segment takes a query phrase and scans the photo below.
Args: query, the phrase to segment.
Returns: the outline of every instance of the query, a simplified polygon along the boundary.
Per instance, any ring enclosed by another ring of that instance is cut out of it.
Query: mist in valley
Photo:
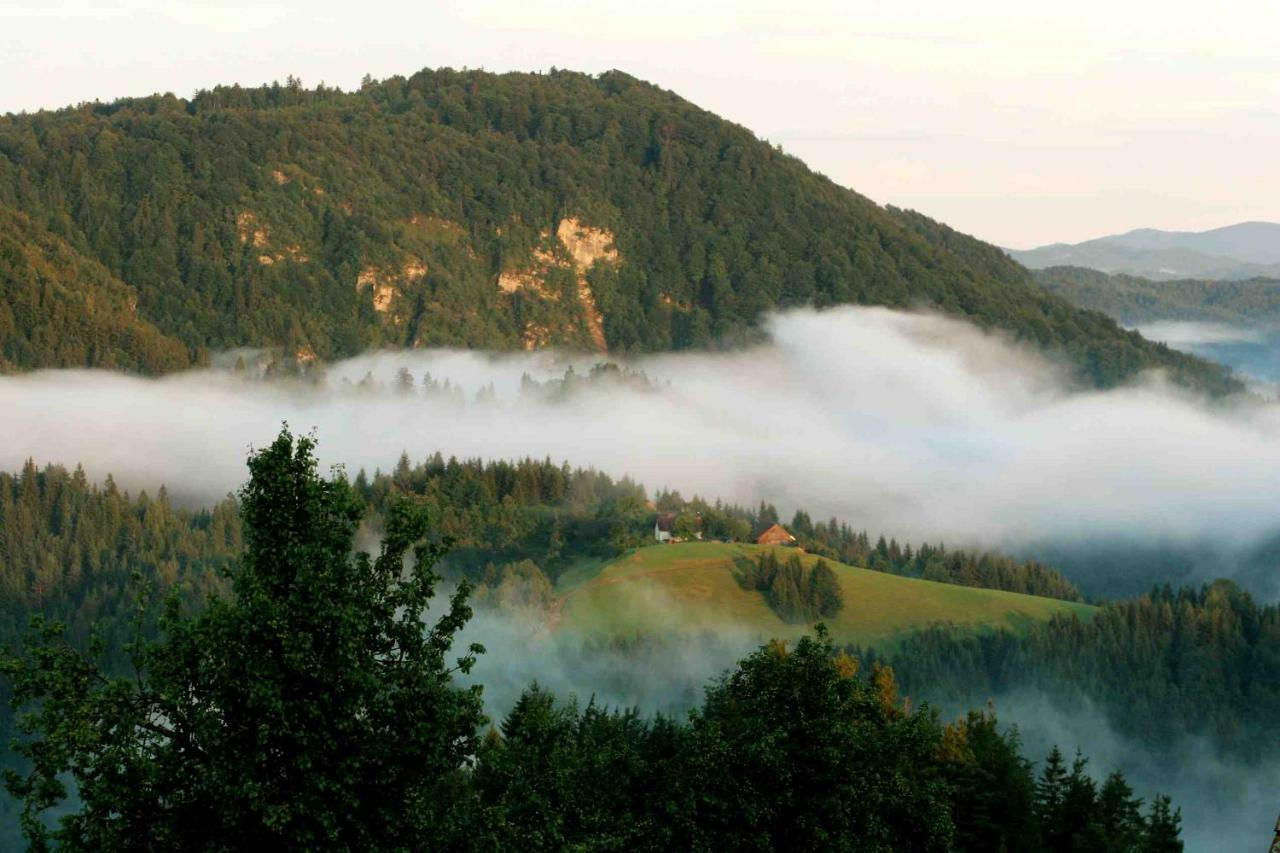
[[[1185,321],[1165,321],[1140,325],[1136,328],[1143,336],[1231,367],[1260,393],[1274,399],[1280,385],[1280,330],[1271,326],[1245,326],[1211,322]]]
[[[1275,792],[1280,791],[1280,762],[1269,761],[1252,764],[1223,758],[1208,740],[1190,738],[1153,748],[1119,734],[1104,714],[1084,700],[1063,703],[1041,692],[1021,690],[989,697],[1003,723],[1017,723],[1026,755],[1040,764],[1055,743],[1070,763],[1077,749],[1088,758],[1090,775],[1099,783],[1112,771],[1120,770],[1146,804],[1157,793],[1168,794],[1182,811],[1184,844],[1189,851],[1245,851],[1266,849],[1280,804]],[[941,704],[944,716],[957,716],[965,710],[962,706]]]
[[[109,474],[133,491],[166,485],[171,495],[190,504],[208,504],[234,490],[244,479],[244,459],[251,446],[264,444],[286,420],[295,430],[316,430],[322,461],[356,469],[389,470],[403,451],[415,462],[433,453],[486,458],[549,457],[662,487],[738,503],[774,502],[785,515],[796,508],[902,538],[1011,548],[1054,542],[1086,543],[1136,540],[1181,546],[1210,541],[1221,550],[1257,548],[1280,528],[1273,504],[1280,482],[1280,408],[1255,402],[1206,403],[1154,376],[1135,386],[1107,392],[1074,390],[1061,369],[1031,350],[942,317],[862,308],[780,314],[769,323],[770,343],[744,351],[651,356],[623,362],[650,378],[649,388],[626,382],[586,382],[555,398],[521,392],[522,377],[557,379],[571,366],[583,376],[600,357],[429,351],[375,353],[331,366],[322,382],[247,380],[229,371],[209,370],[153,379],[90,371],[50,371],[0,378],[0,465],[13,471],[25,461],[82,463],[95,479]],[[424,394],[420,382],[427,375],[457,392]],[[415,379],[412,391],[397,386],[402,367]],[[491,387],[493,399],[475,400]]]
[[[936,315],[865,308],[779,314],[768,321],[769,342],[747,350],[610,359],[648,379],[581,379],[552,394],[527,385],[588,374],[601,358],[550,353],[498,354],[452,351],[381,352],[328,366],[322,380],[260,379],[217,368],[154,379],[91,371],[48,371],[0,379],[0,467],[16,471],[26,459],[84,466],[92,479],[111,475],[128,490],[167,488],[172,498],[193,506],[216,502],[244,482],[246,453],[273,438],[282,422],[317,435],[321,460],[347,469],[390,470],[403,452],[414,462],[433,454],[499,459],[545,457],[635,478],[652,491],[664,487],[747,505],[769,500],[787,515],[796,508],[900,539],[992,547],[1038,556],[1058,549],[1071,577],[1071,555],[1088,554],[1086,591],[1126,594],[1166,579],[1167,563],[1153,558],[1135,568],[1122,555],[1167,551],[1200,555],[1178,568],[1183,583],[1234,574],[1265,598],[1277,594],[1275,565],[1261,559],[1280,530],[1280,408],[1257,400],[1207,402],[1153,375],[1130,387],[1104,392],[1074,388],[1064,367],[1003,337]],[[488,647],[472,676],[485,686],[488,713],[497,720],[533,680],[559,694],[652,712],[681,713],[699,702],[704,686],[762,639],[744,634],[682,638],[678,644],[583,645],[526,614],[481,609],[460,640]],[[1263,842],[1276,805],[1262,793],[1280,788],[1280,765],[1247,768],[1223,762],[1202,744],[1172,744],[1160,755],[1125,740],[1098,713],[1058,707],[1042,695],[994,697],[1002,721],[1017,722],[1035,759],[1057,741],[1066,752],[1083,743],[1099,778],[1119,766],[1144,798],[1164,790],[1183,808],[1188,849],[1245,849]]]
[[[1104,713],[1084,698],[1063,699],[1029,687],[995,694],[943,697],[906,691],[914,704],[929,701],[944,721],[962,717],[967,710],[991,703],[1003,727],[1016,726],[1037,775],[1049,750],[1056,744],[1070,762],[1078,748],[1089,760],[1088,770],[1099,785],[1108,774],[1120,769],[1146,806],[1157,793],[1168,794],[1182,811],[1184,842],[1188,851],[1263,850],[1268,843],[1278,807],[1275,792],[1280,790],[1280,761],[1270,759],[1251,763],[1223,757],[1207,739],[1190,737],[1153,746],[1122,735]],[[486,712],[497,725],[523,691],[534,682],[568,701],[680,716],[700,704],[704,689],[765,639],[743,632],[685,635],[675,632],[643,641],[603,644],[547,632],[545,622],[535,613],[481,608],[458,639],[458,647],[478,641],[486,648],[468,679],[484,686]],[[650,599],[635,604],[661,611],[664,603]]]

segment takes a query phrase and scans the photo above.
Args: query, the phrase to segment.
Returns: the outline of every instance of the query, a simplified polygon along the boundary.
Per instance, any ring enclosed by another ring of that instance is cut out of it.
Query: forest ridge
[[[933,308],[1012,335],[1069,361],[1084,384],[1108,388],[1154,367],[1189,385],[1220,394],[1240,387],[1225,369],[1149,341],[1048,292],[1004,252],[911,211],[883,207],[825,178],[747,130],[621,72],[505,74],[440,69],[364,84],[356,93],[289,82],[254,89],[220,87],[185,100],[167,94],[0,118],[0,365],[2,370],[90,366],[158,373],[206,362],[211,352],[242,346],[278,348],[300,361],[346,357],[373,347],[440,346],[509,349],[555,346],[626,353],[727,346],[759,339],[759,318],[776,308],[853,304]]]

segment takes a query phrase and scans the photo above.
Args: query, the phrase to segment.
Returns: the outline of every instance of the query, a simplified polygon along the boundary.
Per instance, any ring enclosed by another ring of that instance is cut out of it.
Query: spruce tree
[[[810,609],[815,618],[831,618],[843,608],[843,599],[838,580],[834,572],[825,561],[819,560],[810,572],[807,585]]]
[[[1181,810],[1173,808],[1169,796],[1157,795],[1154,799],[1147,817],[1142,846],[1143,853],[1181,853],[1183,846],[1180,836],[1181,826]]]
[[[1060,822],[1058,838],[1065,850],[1088,849],[1100,849],[1104,846],[1101,837],[1102,831],[1097,812],[1097,791],[1095,783],[1086,771],[1087,760],[1077,751],[1063,796],[1062,817]]]
[[[1057,849],[1056,843],[1062,836],[1063,808],[1067,784],[1067,773],[1063,756],[1056,744],[1051,750],[1035,786],[1036,800],[1036,816],[1045,849]]]
[[[1105,781],[1098,795],[1098,817],[1108,849],[1127,851],[1139,849],[1143,834],[1144,823],[1140,813],[1140,800],[1133,796],[1133,790],[1119,771],[1115,771]]]

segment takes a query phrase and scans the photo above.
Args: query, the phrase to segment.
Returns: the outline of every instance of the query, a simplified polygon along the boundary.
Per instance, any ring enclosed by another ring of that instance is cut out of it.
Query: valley
[[[1150,102],[1162,64],[1143,54],[1143,112],[1103,81],[1160,41],[1146,21],[1100,55],[1061,22],[996,13],[943,39],[878,9],[847,32],[809,10],[775,27],[776,13],[645,10],[512,10],[405,8],[365,45],[330,42],[339,14],[308,30],[310,10],[264,9],[251,21],[195,3],[155,16],[161,29],[182,18],[181,46],[221,73],[228,50],[283,29],[336,67],[414,35],[343,86],[229,71],[181,94],[149,89],[0,115],[0,807],[0,848],[91,850],[787,850],[1148,853],[1261,848],[1273,824],[1280,773],[1280,226],[1190,174],[1176,147],[1200,114],[1265,124],[1243,76],[1214,77]],[[502,49],[499,64],[394,69],[405,58]],[[1195,161],[1227,172],[1262,127],[1230,131],[1231,156]],[[1116,225],[1174,222],[1251,220],[1203,231]],[[1153,123],[1162,149],[1121,170]],[[751,50],[731,55],[721,25],[753,35]],[[41,85],[25,43],[5,61]],[[594,52],[578,71],[530,64]],[[1175,168],[1177,185],[1143,183],[1146,168]],[[646,46],[631,72],[611,67],[630,45]],[[1095,36],[1123,10],[1080,16]],[[460,26],[473,31],[446,51],[435,37]],[[1006,59],[975,47],[1009,34]],[[833,160],[803,160],[791,150],[843,152]],[[573,51],[542,40],[573,29]],[[954,30],[950,7],[928,26]]]

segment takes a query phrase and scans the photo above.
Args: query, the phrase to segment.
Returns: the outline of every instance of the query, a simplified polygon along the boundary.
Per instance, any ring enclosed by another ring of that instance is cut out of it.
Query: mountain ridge
[[[626,353],[729,346],[760,338],[759,318],[770,311],[805,305],[869,304],[907,309],[924,306],[1010,333],[1073,363],[1082,382],[1108,388],[1154,367],[1190,384],[1220,393],[1239,387],[1225,371],[1127,333],[1101,315],[1080,311],[1044,290],[1002,251],[916,213],[882,206],[829,180],[740,127],[624,73],[493,74],[443,69],[369,82],[354,92],[290,83],[250,89],[223,86],[184,100],[167,94],[0,118],[0,208],[24,216],[136,292],[138,318],[186,346],[188,363],[203,363],[213,351],[242,346],[279,347],[302,362],[341,357],[375,347],[458,346],[501,350],[552,346]],[[51,366],[49,353],[29,349],[10,369]]]
[[[1254,278],[1280,278],[1280,224],[1263,221],[1249,221],[1198,232],[1142,228],[1077,243],[1054,243],[1026,250],[1008,250],[1011,257],[1033,270],[1062,266],[1071,266],[1160,280],[1193,279],[1238,280]]]

